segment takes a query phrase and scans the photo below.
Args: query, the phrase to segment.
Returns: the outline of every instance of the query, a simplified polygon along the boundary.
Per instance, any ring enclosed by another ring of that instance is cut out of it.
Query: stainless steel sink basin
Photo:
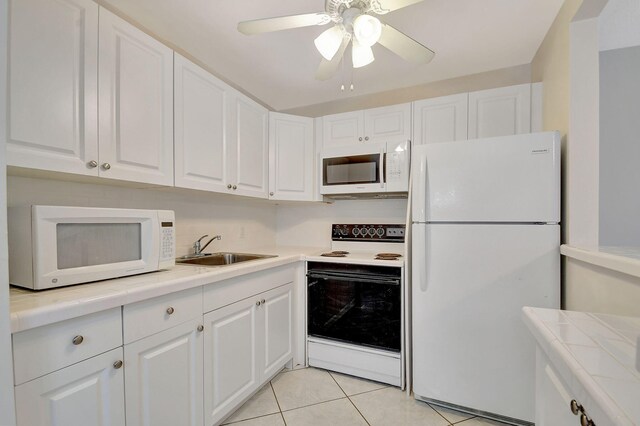
[[[226,252],[217,252],[219,253],[206,254],[196,257],[190,257],[188,256],[176,259],[176,263],[201,266],[219,266],[230,265],[243,262],[268,258],[277,257],[273,255],[253,254]]]

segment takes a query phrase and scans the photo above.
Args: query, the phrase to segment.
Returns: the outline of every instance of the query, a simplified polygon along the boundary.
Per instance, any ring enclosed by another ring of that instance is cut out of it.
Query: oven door
[[[401,346],[401,278],[395,275],[369,274],[354,274],[342,271],[309,271],[307,275],[308,291],[308,335],[316,337],[396,352],[400,352]]]
[[[374,144],[365,146],[351,147],[335,147],[322,152],[322,177],[321,194],[340,194],[385,192],[385,146]]]

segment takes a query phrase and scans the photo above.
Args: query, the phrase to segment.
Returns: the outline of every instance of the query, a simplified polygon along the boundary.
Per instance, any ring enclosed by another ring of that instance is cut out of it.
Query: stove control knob
[[[356,236],[360,235],[360,229],[356,227],[355,226],[352,230],[352,235],[358,237]]]
[[[383,237],[385,232],[383,228],[378,228],[376,232],[379,237]]]
[[[370,228],[368,229],[368,233],[370,236],[374,236],[376,234],[376,230],[374,228]]]
[[[344,228],[340,230],[340,234],[343,236],[348,236],[349,234],[349,230],[346,228]]]

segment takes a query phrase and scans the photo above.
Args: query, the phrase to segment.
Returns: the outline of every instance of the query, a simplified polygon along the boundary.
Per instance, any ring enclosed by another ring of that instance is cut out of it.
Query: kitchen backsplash
[[[232,250],[239,251],[275,245],[327,248],[330,244],[331,223],[405,223],[407,199],[338,201],[332,204],[318,203],[284,203],[280,205],[270,201],[169,188],[136,188],[97,184],[89,184],[28,177],[8,176],[8,206],[36,204],[174,210],[176,215],[177,255],[183,255],[191,252],[194,240],[205,234],[222,236],[222,240],[212,242],[207,251]]]
[[[176,255],[183,255],[191,252],[194,240],[205,234],[222,236],[222,241],[213,241],[206,251],[232,250],[241,251],[256,247],[274,245],[276,241],[276,206],[266,201],[208,193],[184,191],[157,188],[134,188],[30,178],[13,176],[8,176],[8,206],[35,204],[48,205],[60,205],[174,210],[176,218]]]

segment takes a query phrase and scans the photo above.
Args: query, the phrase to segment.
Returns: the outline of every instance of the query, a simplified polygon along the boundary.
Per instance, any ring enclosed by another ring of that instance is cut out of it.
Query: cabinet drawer
[[[202,286],[170,294],[128,305],[123,306],[124,338],[126,344],[170,328],[192,319],[202,316]]]
[[[122,330],[121,307],[112,309],[24,331],[13,335],[13,346],[15,381],[17,385],[115,348],[122,345]]]
[[[294,282],[295,278],[295,267],[288,265],[254,273],[247,275],[241,276],[209,285],[204,287],[204,298],[203,302],[204,312],[209,312],[219,308],[280,286],[285,284]]]

